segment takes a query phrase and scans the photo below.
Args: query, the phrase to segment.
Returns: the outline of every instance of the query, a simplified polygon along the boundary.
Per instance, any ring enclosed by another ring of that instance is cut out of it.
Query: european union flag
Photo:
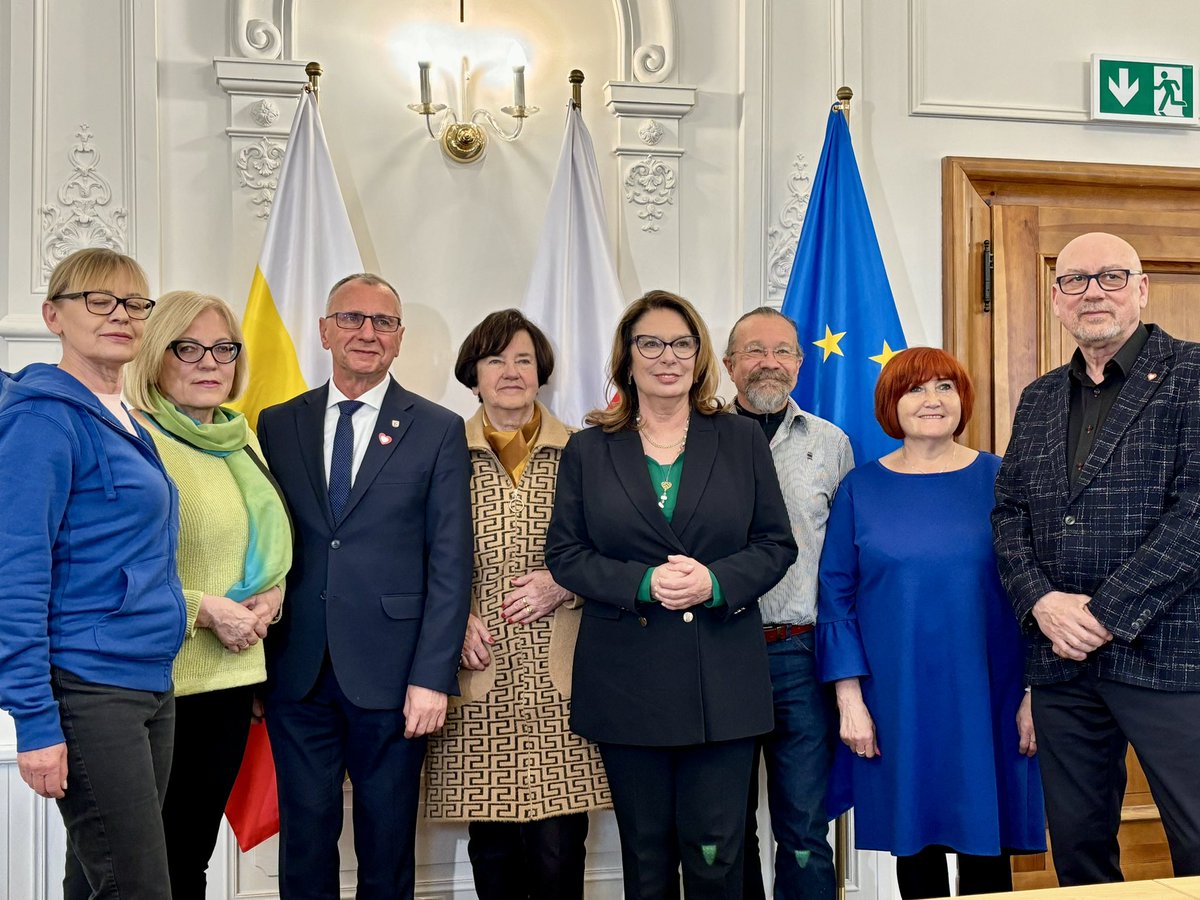
[[[884,433],[874,417],[874,385],[884,364],[906,345],[854,155],[846,118],[835,108],[828,117],[827,132],[781,311],[796,322],[805,358],[793,396],[800,407],[835,423],[849,435],[857,463],[876,459],[900,445]]]

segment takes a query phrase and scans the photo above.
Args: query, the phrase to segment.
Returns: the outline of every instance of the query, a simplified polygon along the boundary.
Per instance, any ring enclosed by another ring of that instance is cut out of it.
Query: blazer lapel
[[[328,398],[328,383],[308,396],[303,404],[298,407],[295,414],[299,452],[314,492],[318,506],[322,511],[331,530],[334,524],[328,497],[328,488],[323,455],[325,415]]]
[[[362,463],[354,479],[351,492],[342,515],[342,520],[347,519],[399,444],[414,419],[410,411],[413,404],[411,397],[397,382],[391,380],[369,440]]]
[[[718,436],[711,416],[701,415],[693,412],[690,420],[683,468],[677,502],[670,526],[675,535],[683,534],[698,506],[701,497],[708,482],[718,449]]]
[[[612,464],[630,501],[650,527],[665,543],[681,552],[686,552],[676,534],[657,505],[654,492],[650,483],[647,466],[638,434],[633,431],[622,431],[614,434],[608,444]]]
[[[1173,353],[1158,345],[1155,336],[1160,332],[1152,332],[1147,351],[1141,354],[1131,370],[1098,434],[1094,445],[1070,494],[1072,500],[1085,488],[1109,459],[1126,431],[1168,377]]]
[[[1052,406],[1046,419],[1042,424],[1043,438],[1050,447],[1061,443],[1061,451],[1053,455],[1054,468],[1053,474],[1056,490],[1066,492],[1070,490],[1069,464],[1065,443],[1062,438],[1069,432],[1069,412],[1072,387],[1068,371],[1064,368],[1061,374],[1061,382],[1058,390],[1051,394]]]

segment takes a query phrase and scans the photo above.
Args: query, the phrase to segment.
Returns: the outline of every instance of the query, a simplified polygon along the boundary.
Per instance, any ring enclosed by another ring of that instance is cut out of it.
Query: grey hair
[[[398,312],[402,312],[402,305],[397,290],[387,280],[376,274],[363,272],[347,275],[336,282],[330,290],[327,297],[326,314],[330,314],[333,297],[340,288],[349,283],[360,283],[368,286],[381,287],[385,288],[392,293],[396,300]]]
[[[794,320],[777,309],[769,306],[760,306],[744,314],[735,322],[730,330],[725,351],[725,357],[731,356],[734,351],[734,340],[738,327],[747,319],[758,316],[778,318],[786,322],[791,326],[796,338],[796,344],[800,361],[803,362],[804,354],[800,342],[797,325]]]

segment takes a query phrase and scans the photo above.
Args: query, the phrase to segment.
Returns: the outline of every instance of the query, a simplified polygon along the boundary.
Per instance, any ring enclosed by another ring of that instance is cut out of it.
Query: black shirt
[[[735,406],[738,413],[759,422],[764,431],[769,443],[773,438],[785,418],[787,408],[786,398],[783,406],[778,412],[764,413],[750,412],[735,399]]]
[[[1067,448],[1070,484],[1074,484],[1114,403],[1149,336],[1149,332],[1144,324],[1140,325],[1105,366],[1102,381],[1097,385],[1088,374],[1081,351],[1077,349],[1071,358],[1068,369],[1071,385]]]

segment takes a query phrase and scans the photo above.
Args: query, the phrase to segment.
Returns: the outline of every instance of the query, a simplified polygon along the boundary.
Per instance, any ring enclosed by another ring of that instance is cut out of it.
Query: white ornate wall
[[[7,76],[0,87],[0,282],[0,369],[57,356],[38,313],[49,265],[76,243],[109,242],[140,258],[157,290],[187,287],[213,291],[242,304],[260,247],[276,168],[306,60],[324,64],[321,113],[364,261],[396,282],[406,300],[408,338],[396,371],[408,386],[466,413],[474,400],[448,376],[457,342],[486,311],[521,301],[561,136],[569,69],[585,71],[584,114],[596,144],[623,284],[630,296],[655,285],[676,289],[695,300],[719,336],[745,308],[781,298],[836,86],[855,88],[851,127],[879,238],[910,344],[940,337],[940,158],[952,154],[1180,165],[1200,163],[1197,130],[1086,125],[1087,59],[1092,52],[1188,59],[1200,26],[1200,11],[1188,0],[1161,0],[1151,16],[1129,17],[1115,0],[1099,0],[1084,19],[1071,18],[1075,6],[1017,0],[1003,6],[974,0],[534,0],[520,4],[467,0],[465,26],[450,0],[333,4],[306,0],[234,0],[184,3],[147,0],[10,0],[0,7],[0,48],[7,50]],[[435,101],[452,103],[458,54],[469,53],[475,68],[473,105],[494,109],[509,102],[507,44],[518,40],[528,53],[528,101],[543,108],[515,145],[495,142],[483,164],[465,169],[447,163],[407,104],[416,100],[416,45],[424,39],[436,53]],[[63,841],[56,811],[32,796],[15,774],[12,723],[0,714],[0,895],[16,898],[58,897]],[[461,830],[429,828],[419,846],[423,897],[470,896]],[[213,862],[211,898],[272,895],[272,845],[243,858],[225,841]],[[588,897],[617,896],[619,868],[611,816],[594,822]],[[864,855],[852,865],[853,897],[890,897],[888,864]]]

